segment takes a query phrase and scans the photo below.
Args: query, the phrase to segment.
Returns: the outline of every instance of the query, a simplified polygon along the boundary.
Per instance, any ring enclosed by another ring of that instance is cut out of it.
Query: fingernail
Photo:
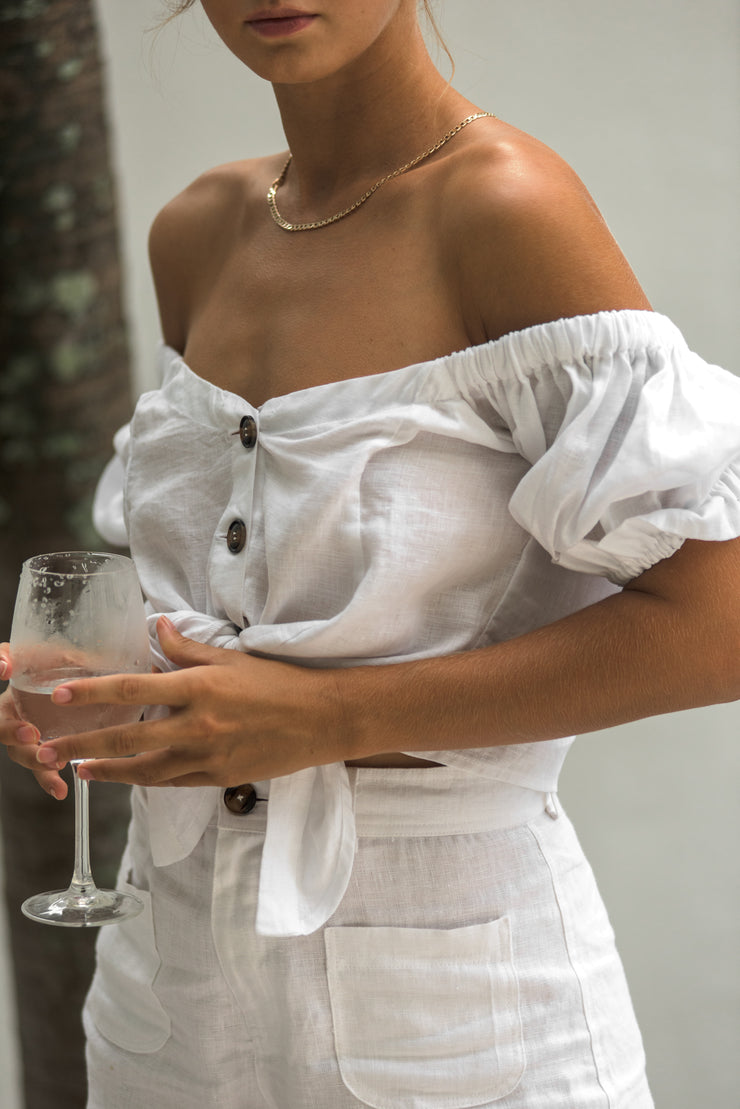
[[[39,742],[40,738],[40,734],[35,728],[27,724],[25,724],[16,731],[16,737],[20,743],[34,744]]]
[[[169,630],[175,632],[176,630],[175,626],[171,620],[166,616],[162,616],[160,619],[162,624]]]
[[[67,704],[72,700],[73,696],[72,691],[67,688],[57,687],[52,694],[52,701],[56,704]]]
[[[8,669],[6,661],[0,661],[0,680],[4,680]]]
[[[38,750],[36,757],[38,762],[48,766],[57,762],[58,757],[56,752],[53,748],[43,745],[41,745]]]
[[[77,771],[77,775],[81,780],[90,781],[94,780],[93,775],[87,767],[80,766]]]
[[[63,800],[63,791],[61,785],[55,784],[49,788],[49,793],[54,799],[59,800]]]

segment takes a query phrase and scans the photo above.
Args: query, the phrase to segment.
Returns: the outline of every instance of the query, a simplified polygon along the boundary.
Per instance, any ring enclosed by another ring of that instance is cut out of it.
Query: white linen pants
[[[351,770],[359,843],[350,887],[328,925],[308,937],[274,939],[253,932],[267,800],[247,815],[234,815],[222,805],[191,857],[167,867],[154,868],[148,851],[145,793],[135,790],[133,822],[121,874],[146,902],[146,911],[132,921],[100,930],[97,971],[85,1006],[91,1109],[357,1109],[360,1105],[382,1109],[652,1109],[640,1038],[606,913],[572,827],[552,796],[446,769]]]

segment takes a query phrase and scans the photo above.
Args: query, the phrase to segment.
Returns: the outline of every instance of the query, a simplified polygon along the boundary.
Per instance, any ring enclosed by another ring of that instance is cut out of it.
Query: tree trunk
[[[129,367],[122,310],[113,184],[108,156],[100,55],[91,0],[5,0],[0,6],[0,254],[2,269],[0,332],[0,637],[6,639],[21,562],[35,552],[101,547],[90,521],[90,503],[96,480],[110,452],[111,435],[129,413]],[[16,981],[27,1109],[82,1109],[86,1100],[80,1008],[93,968],[95,931],[58,928],[35,924],[20,915],[19,904],[29,894],[67,886],[73,863],[73,800],[57,803],[42,792],[29,773],[0,758],[6,894]],[[94,870],[101,885],[112,883],[128,816],[128,789],[107,785],[93,788],[91,822]]]

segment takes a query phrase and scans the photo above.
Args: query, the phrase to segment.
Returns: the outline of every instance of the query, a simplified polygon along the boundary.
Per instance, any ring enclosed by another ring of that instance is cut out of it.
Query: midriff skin
[[[352,760],[347,760],[345,765],[352,767],[402,768],[417,767],[437,767],[443,764],[423,759],[419,759],[399,752],[398,753],[380,754],[362,759]]]

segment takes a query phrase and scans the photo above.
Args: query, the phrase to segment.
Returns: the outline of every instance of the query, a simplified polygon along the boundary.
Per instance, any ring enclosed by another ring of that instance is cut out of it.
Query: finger
[[[8,757],[19,765],[34,772],[40,771],[42,768],[37,761],[36,754],[38,750],[38,744],[25,744],[21,745],[8,745],[7,750]]]
[[[9,647],[9,643],[2,643],[0,646],[0,680],[5,681],[9,680],[11,676],[11,671]]]
[[[223,648],[213,647],[188,638],[180,634],[173,623],[166,617],[162,615],[157,622],[157,635],[162,649],[167,657],[179,667],[186,668],[223,662]]]
[[[80,679],[73,682],[60,684],[52,693],[52,703],[59,705],[111,704],[156,705],[182,706],[188,703],[189,698],[186,688],[187,683],[178,672],[163,674],[120,674],[101,677]]]
[[[36,728],[28,722],[11,719],[3,721],[3,725],[0,731],[0,742],[9,747],[23,747],[35,749],[40,741],[40,734]]]
[[[186,758],[180,749],[169,748],[161,751],[151,751],[130,759],[120,760],[92,760],[86,762],[78,768],[78,774],[83,780],[96,781],[113,781],[127,784],[145,786],[168,786],[181,784],[181,778],[197,777],[199,785],[214,785],[213,780],[199,770],[200,759]]]
[[[168,747],[172,744],[171,728],[166,727],[171,722],[167,719],[156,721],[139,723],[79,733],[46,741],[38,746],[36,752],[36,762],[49,767],[62,768],[69,760],[110,758],[115,759],[126,759],[142,753]]]
[[[34,775],[41,788],[56,800],[62,800],[66,798],[68,791],[68,787],[57,771],[37,770]]]
[[[43,790],[48,794],[58,800],[62,800],[67,796],[68,790],[67,784],[60,776],[56,769],[52,770],[41,768],[35,761],[35,757],[33,752],[24,747],[8,747],[8,755],[11,760],[21,766],[30,770]]]

